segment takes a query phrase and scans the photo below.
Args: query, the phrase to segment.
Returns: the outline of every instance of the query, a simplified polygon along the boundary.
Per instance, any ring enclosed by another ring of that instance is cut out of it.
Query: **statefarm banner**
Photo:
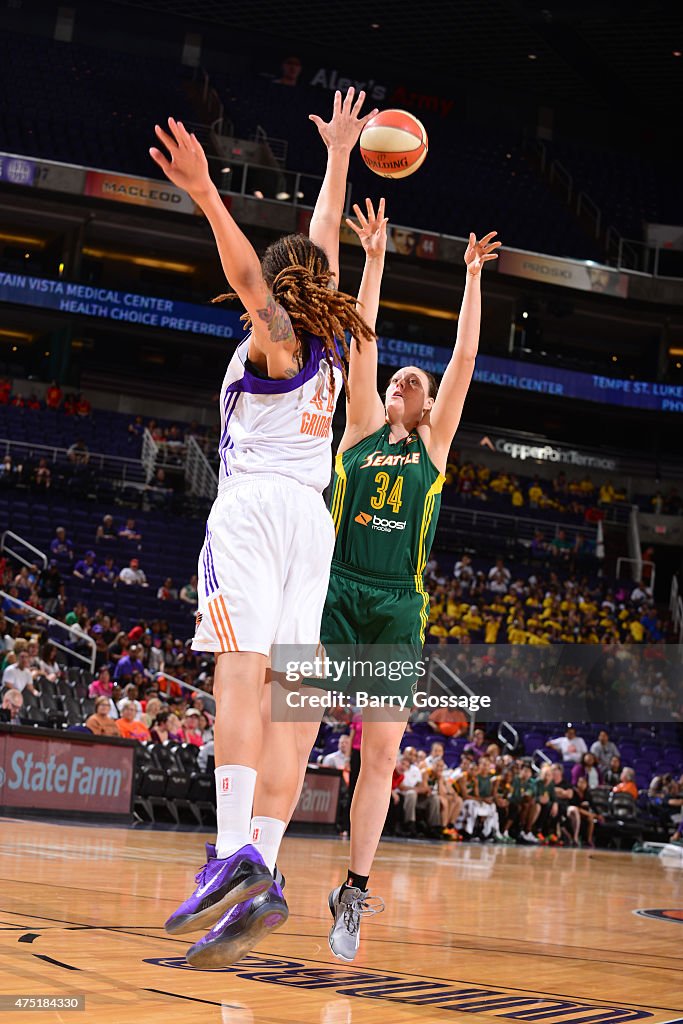
[[[130,813],[134,770],[134,746],[127,744],[68,740],[64,734],[55,733],[54,738],[17,732],[0,733],[0,807],[11,809],[31,809],[121,815]]]

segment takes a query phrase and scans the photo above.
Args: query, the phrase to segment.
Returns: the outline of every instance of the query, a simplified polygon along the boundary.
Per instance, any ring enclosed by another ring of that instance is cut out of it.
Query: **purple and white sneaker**
[[[259,852],[251,845],[246,845],[227,858],[217,858],[215,845],[206,842],[207,863],[195,877],[197,887],[191,896],[169,917],[164,926],[169,934],[179,934],[209,927],[228,910],[243,902],[264,892],[272,885],[273,879]]]
[[[288,917],[288,907],[279,884],[274,880],[267,891],[234,907],[224,914],[208,933],[187,951],[186,960],[193,968],[212,969],[229,966],[239,961],[268,934],[284,924]]]

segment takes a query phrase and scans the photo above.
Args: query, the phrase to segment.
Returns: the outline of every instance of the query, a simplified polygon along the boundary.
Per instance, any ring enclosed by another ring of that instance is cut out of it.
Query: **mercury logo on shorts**
[[[197,612],[195,616],[195,623],[196,629],[198,629],[201,623],[203,617],[201,612]]]
[[[390,533],[396,531],[404,530],[406,526],[406,521],[399,521],[382,518],[376,515],[371,515],[365,512],[360,512],[354,519],[355,522],[365,527],[371,524],[371,528],[380,532]]]

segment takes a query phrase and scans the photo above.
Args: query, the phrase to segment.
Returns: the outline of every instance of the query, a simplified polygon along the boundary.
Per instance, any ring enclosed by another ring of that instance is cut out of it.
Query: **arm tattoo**
[[[291,341],[293,337],[293,332],[290,319],[286,311],[283,307],[276,303],[273,296],[269,294],[266,307],[257,310],[257,314],[260,320],[267,325],[271,342],[277,343]]]

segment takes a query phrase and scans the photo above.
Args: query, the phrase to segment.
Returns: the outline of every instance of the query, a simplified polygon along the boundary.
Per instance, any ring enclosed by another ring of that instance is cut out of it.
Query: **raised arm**
[[[332,118],[326,123],[318,115],[309,115],[309,119],[314,122],[327,148],[327,163],[325,176],[309,227],[309,239],[325,250],[336,285],[339,281],[339,233],[343,214],[350,153],[356,144],[365,123],[378,112],[376,108],[363,118],[359,117],[366,94],[361,90],[354,104],[355,89],[350,87],[343,101],[340,90],[335,93]]]
[[[169,117],[170,134],[157,125],[155,129],[157,136],[167,149],[169,157],[156,148],[150,148],[150,155],[174,184],[185,190],[203,211],[212,229],[227,281],[237,294],[252,319],[253,327],[250,358],[257,360],[259,354],[266,359],[268,376],[277,377],[290,376],[297,372],[296,351],[298,347],[288,314],[275,300],[263,277],[259,259],[252,245],[230,215],[209,175],[208,164],[203,149],[194,134],[189,134],[181,123]]]
[[[440,472],[445,472],[448,454],[461,417],[465,400],[473,374],[479,341],[481,310],[480,274],[485,262],[497,259],[496,249],[500,247],[500,242],[491,242],[497,232],[491,232],[479,241],[471,233],[464,258],[466,265],[466,283],[458,323],[456,341],[453,353],[442,379],[436,399],[429,415],[430,438],[428,446],[430,457]]]
[[[385,413],[383,404],[377,390],[377,369],[378,363],[377,344],[364,339],[360,348],[353,340],[350,349],[349,376],[349,397],[346,410],[346,426],[338,451],[345,451],[376,430],[384,423]],[[388,220],[385,216],[385,200],[381,199],[376,214],[371,199],[366,199],[366,215],[356,203],[353,208],[359,223],[347,219],[346,223],[356,232],[365,251],[365,263],[358,298],[359,312],[367,324],[374,330],[377,318],[386,247],[386,232]]]

